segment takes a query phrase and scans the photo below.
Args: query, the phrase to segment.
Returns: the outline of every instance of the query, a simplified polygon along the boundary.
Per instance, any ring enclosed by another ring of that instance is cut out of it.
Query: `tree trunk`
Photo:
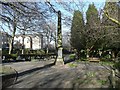
[[[9,50],[9,54],[13,53],[13,49],[14,39],[16,31],[17,22],[16,21],[16,16],[14,16],[13,25],[13,29],[12,38],[10,40]]]
[[[22,54],[24,54],[24,36],[23,34],[22,45]]]
[[[55,48],[57,51],[57,41],[55,36]]]
[[[47,46],[46,50],[47,48],[46,52],[48,55],[49,49],[49,36],[47,36]]]
[[[32,51],[32,37],[30,37],[30,48]]]
[[[10,40],[9,47],[9,53],[10,55],[13,51],[13,36]]]
[[[14,25],[12,37],[10,40],[9,49],[9,54],[13,53],[13,48],[14,40],[16,29],[16,22],[14,22]]]
[[[89,57],[89,49],[87,49],[86,56],[88,59]]]

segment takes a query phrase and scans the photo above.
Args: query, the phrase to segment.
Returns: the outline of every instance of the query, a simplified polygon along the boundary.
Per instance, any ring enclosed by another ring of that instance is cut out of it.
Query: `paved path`
[[[2,65],[8,67],[12,67],[12,69],[14,69],[19,73],[27,71],[33,69],[43,67],[50,64],[54,63],[55,60],[53,59],[49,60],[45,60],[41,61],[43,60],[39,61],[39,60],[28,62],[30,61],[20,62],[14,62],[6,63],[2,63]],[[69,59],[69,55],[65,55],[64,60],[66,62],[72,61],[70,60]]]
[[[47,67],[40,69],[37,70],[32,72],[33,73],[28,73],[21,76],[20,75],[15,85],[14,84],[14,88],[27,88],[31,89],[44,88],[104,88],[109,87],[109,82],[108,77],[110,74],[108,70],[104,67],[102,66],[98,63],[79,62],[78,62],[73,62],[66,64],[62,66],[55,66],[57,65]]]
[[[12,67],[12,69],[14,69],[19,73],[20,73],[33,69],[43,67],[46,65],[48,65],[54,63],[54,60],[48,60],[46,61],[34,61],[28,62],[30,61],[24,62],[14,62],[8,63],[4,63],[1,65],[8,67]]]

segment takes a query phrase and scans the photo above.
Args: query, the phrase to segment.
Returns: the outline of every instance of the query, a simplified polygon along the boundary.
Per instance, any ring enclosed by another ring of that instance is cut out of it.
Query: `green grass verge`
[[[15,70],[13,68],[6,66],[0,66],[0,74],[8,74],[15,73]]]
[[[109,81],[105,80],[97,80],[99,84],[100,83],[102,85],[104,85]]]
[[[72,63],[67,64],[71,67],[77,67],[77,64],[73,63]]]
[[[113,66],[115,64],[113,62],[107,61],[101,61],[100,64],[104,65]]]

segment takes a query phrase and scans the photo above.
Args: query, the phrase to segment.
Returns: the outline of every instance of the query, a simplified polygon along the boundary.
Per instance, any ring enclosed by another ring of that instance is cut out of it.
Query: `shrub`
[[[65,48],[63,48],[63,54],[70,54],[70,53],[69,49]]]
[[[100,58],[100,61],[112,61],[112,59],[110,55],[108,54],[104,55],[104,56]]]
[[[25,54],[29,54],[30,53],[30,49],[26,49],[24,50]]]
[[[76,55],[74,54],[72,54],[68,57],[70,57],[70,59],[75,59]]]
[[[37,50],[37,54],[45,54],[45,51],[43,50]]]
[[[19,56],[16,54],[5,54],[7,55],[3,55],[5,56],[5,60],[11,60],[9,59],[17,60],[15,59]]]
[[[88,61],[88,59],[86,58],[82,58],[79,60],[84,61]]]
[[[9,50],[3,49],[2,50],[2,55],[4,55],[9,54]]]
[[[114,67],[120,71],[120,57],[118,57],[114,65]]]

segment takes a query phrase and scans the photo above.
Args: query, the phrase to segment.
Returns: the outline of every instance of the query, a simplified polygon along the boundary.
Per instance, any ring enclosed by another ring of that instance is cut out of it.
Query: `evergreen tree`
[[[94,5],[95,4],[90,4],[86,13],[87,24],[88,24],[90,29],[97,27],[98,27],[99,23],[100,25],[100,20],[97,9],[96,8]]]
[[[93,5],[95,4],[90,4],[86,13],[86,21],[87,19],[86,28],[86,43],[87,57],[89,57],[89,54],[98,49],[100,44],[101,31],[100,30],[100,20],[98,12],[95,6]]]
[[[85,44],[84,36],[84,23],[83,16],[81,12],[77,10],[78,11],[74,11],[73,20],[72,21],[71,34],[71,44],[73,48],[77,50],[78,54],[80,51],[80,50],[84,48],[85,46],[84,42]]]
[[[106,2],[104,8],[104,12],[102,21],[104,25],[112,25],[110,26],[115,25],[113,26],[117,25],[115,26],[119,25],[115,23],[115,22],[108,18],[109,17],[110,17],[118,21],[118,14],[119,16],[118,12],[119,8],[117,2]]]
[[[112,21],[112,23],[114,23],[120,27],[120,22],[119,18],[120,10],[120,2],[106,2],[105,5],[104,10],[104,14],[108,20]]]
[[[120,7],[119,7],[117,2],[106,2],[104,9],[105,12],[104,13],[102,17],[102,26],[104,26],[104,33],[105,31],[104,35],[105,37],[104,48],[111,49],[113,52],[113,56],[117,56],[115,55],[116,51],[118,52],[119,51],[120,43],[120,37],[119,39],[120,35],[119,25],[110,19],[109,20],[108,15],[110,17],[111,17],[116,20],[119,21],[119,15],[118,17],[119,13],[120,12],[118,12],[120,8]],[[108,16],[107,15],[106,17],[106,12],[107,14]]]

